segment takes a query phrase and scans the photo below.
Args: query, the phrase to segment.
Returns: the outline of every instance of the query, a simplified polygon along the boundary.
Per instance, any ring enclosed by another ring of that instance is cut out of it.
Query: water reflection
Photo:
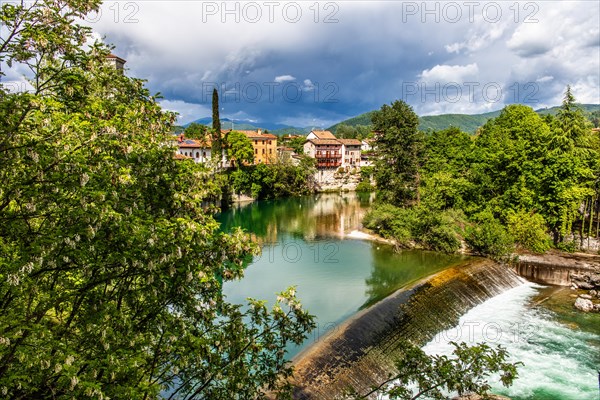
[[[243,304],[248,297],[273,301],[275,294],[290,286],[296,286],[298,295],[306,309],[317,317],[319,337],[362,308],[385,297],[406,284],[429,275],[459,261],[462,257],[419,251],[394,252],[391,246],[352,239],[343,239],[344,235],[360,227],[360,222],[373,199],[371,195],[363,196],[352,193],[342,194],[322,194],[317,196],[258,202],[238,207],[218,216],[224,230],[239,226],[251,233],[256,241],[261,244],[263,254],[254,258],[246,270],[243,280],[224,284],[224,291],[230,302]],[[291,355],[317,338],[310,338],[302,347],[291,350]]]
[[[217,217],[226,231],[235,226],[241,227],[253,235],[253,239],[260,243],[273,243],[277,242],[281,233],[285,232],[296,238],[311,241],[342,237],[353,230],[359,229],[361,220],[374,199],[374,193],[325,193],[313,196],[240,204],[236,205],[229,211]]]

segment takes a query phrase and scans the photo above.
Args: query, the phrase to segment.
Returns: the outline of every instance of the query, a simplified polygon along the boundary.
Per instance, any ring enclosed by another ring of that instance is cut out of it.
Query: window
[[[200,157],[199,152],[196,152],[196,158],[199,158]]]
[[[206,157],[206,153],[204,150],[203,155],[204,159]]]
[[[262,154],[265,154],[265,150],[264,147],[262,150]]]
[[[269,149],[269,154],[272,154],[272,149]]]
[[[255,149],[255,154],[258,154],[258,149]]]

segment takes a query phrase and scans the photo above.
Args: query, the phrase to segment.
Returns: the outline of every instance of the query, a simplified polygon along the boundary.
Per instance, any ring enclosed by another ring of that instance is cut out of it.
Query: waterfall
[[[510,268],[487,259],[473,259],[462,264],[445,270],[417,284],[411,288],[398,291],[348,320],[333,333],[300,354],[293,360],[295,371],[292,381],[295,387],[294,398],[323,400],[339,398],[350,386],[362,394],[395,372],[393,360],[400,355],[403,339],[421,346],[430,341],[439,332],[457,325],[459,318],[472,308],[508,289],[522,285],[525,281]]]

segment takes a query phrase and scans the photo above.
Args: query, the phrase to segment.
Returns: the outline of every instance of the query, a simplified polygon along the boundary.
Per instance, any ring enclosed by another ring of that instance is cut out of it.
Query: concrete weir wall
[[[531,281],[544,284],[563,286],[571,286],[572,282],[571,278],[575,273],[576,275],[595,272],[600,269],[600,257],[591,255],[580,254],[568,255],[562,254],[560,255],[523,255],[519,256],[518,260],[512,263],[514,271],[519,275]]]
[[[294,399],[313,399],[324,400],[341,398],[351,386],[359,393],[367,393],[371,388],[395,373],[394,360],[402,354],[404,341],[408,340],[418,345],[423,345],[442,330],[450,328],[458,323],[459,319],[465,312],[488,299],[525,282],[511,268],[487,259],[473,258],[424,280],[409,289],[398,291],[347,321],[335,332],[297,356],[293,361],[295,370],[292,382],[295,388]]]

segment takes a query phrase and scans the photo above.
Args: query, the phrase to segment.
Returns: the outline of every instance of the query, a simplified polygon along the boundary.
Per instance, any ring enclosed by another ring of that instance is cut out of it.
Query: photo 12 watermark
[[[261,2],[251,1],[201,1],[201,23],[213,22],[228,23],[250,23],[250,24],[283,22],[288,23],[298,23],[304,21],[309,21],[315,23],[333,24],[339,22],[338,16],[340,9],[339,2],[281,1],[265,1]]]
[[[403,1],[401,4],[401,22],[406,23],[412,21],[417,21],[423,23],[457,23],[465,20],[472,23],[479,19],[491,24],[499,23],[504,20],[511,21],[515,23],[539,23],[537,16],[540,8],[538,3],[529,1],[525,2],[520,2],[514,1],[510,2],[482,1],[463,1],[459,2],[453,1]]]
[[[271,81],[255,82],[257,81],[243,82],[202,82],[202,102],[210,102],[212,98],[213,88],[218,90],[220,103],[257,103],[261,102],[268,103],[282,102],[291,103],[305,102],[322,103],[338,103],[339,86],[334,82],[328,82],[322,83],[306,80],[302,83],[291,81],[283,82]]]
[[[304,242],[289,241],[281,242],[277,241],[275,242],[268,242],[261,244],[261,253],[254,257],[253,262],[259,262],[259,261],[271,263],[281,262],[290,263],[298,263],[302,262],[320,264],[320,263],[333,264],[339,263],[338,252],[339,254],[339,244],[334,241],[322,241],[310,242],[304,245]]]
[[[465,321],[453,328],[439,333],[432,341],[436,343],[459,342],[475,343],[483,341],[487,343],[526,343],[536,336],[539,331],[539,326],[532,324],[528,324],[516,322],[512,323],[508,326],[495,322]]]
[[[515,82],[508,85],[502,84],[498,82],[478,82],[474,81],[458,82],[444,82],[406,81],[402,83],[401,92],[403,101],[414,103],[418,102],[425,103],[457,103],[461,102],[476,103],[482,101],[489,103],[509,102],[534,104],[539,102],[538,96],[539,90],[539,84],[535,82],[529,82],[523,83]]]

